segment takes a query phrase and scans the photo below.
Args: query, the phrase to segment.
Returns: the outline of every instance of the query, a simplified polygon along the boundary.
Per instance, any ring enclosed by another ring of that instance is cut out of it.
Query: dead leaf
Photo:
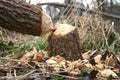
[[[44,50],[40,50],[39,52],[43,54],[45,59],[48,59],[49,57],[48,52]]]
[[[26,55],[25,53],[21,59],[22,60],[32,60],[33,57],[35,53],[31,52],[27,52]]]
[[[20,60],[25,61],[32,61],[34,56],[37,52],[36,48],[34,47],[30,49],[32,50],[30,52],[26,52],[22,57]],[[19,65],[27,66],[27,64],[23,62],[18,62]]]
[[[97,70],[101,70],[100,71],[105,69],[105,68],[104,64],[98,63],[100,64],[96,64],[95,66]]]
[[[52,59],[48,59],[47,61],[46,59],[46,63],[51,65],[52,64],[57,64],[57,62],[56,61]]]
[[[64,69],[68,66],[66,64],[67,62],[66,61],[62,61],[59,63],[60,67],[63,67]]]
[[[81,72],[78,68],[76,69],[72,70],[74,71],[69,71],[68,74],[72,76],[77,76],[81,74]]]
[[[47,65],[49,66],[52,71],[59,72],[61,67],[58,63],[59,62],[57,62],[51,58],[47,60],[46,61]]]
[[[65,68],[66,66],[66,62],[64,58],[58,55],[54,57],[49,58],[51,59],[46,60],[46,62],[52,70],[57,71],[55,72],[59,72],[61,68]]]
[[[93,67],[90,63],[86,63],[85,65],[84,63],[84,67],[89,69],[93,69]]]
[[[33,55],[37,53],[37,51],[35,47],[34,47],[30,49],[32,50],[30,52],[26,52],[21,59],[22,60],[33,60],[31,59],[35,56]]]
[[[37,53],[37,51],[35,47],[32,47],[30,52],[33,53]]]
[[[71,65],[75,67],[73,68],[77,68],[81,66],[81,60],[79,58],[79,60],[71,62]]]
[[[107,78],[111,76],[113,77],[111,78],[118,78],[117,74],[111,70],[109,69],[104,69],[104,70],[100,72],[102,76],[103,77]]]
[[[91,51],[88,51],[82,54],[83,58],[83,59],[87,59],[87,61],[90,57]]]
[[[64,58],[58,55],[54,57],[52,57],[50,58],[56,61],[56,62],[61,63],[59,62],[66,60]]]
[[[101,61],[102,54],[101,56],[100,54],[96,56],[95,55],[94,59],[96,63],[100,63]]]
[[[44,56],[43,53],[39,52],[35,54],[34,55],[34,56],[32,60],[35,61],[36,61],[40,62],[44,60]]]
[[[81,66],[81,60],[75,60],[77,61],[69,62],[69,63],[66,68],[67,71],[72,70],[78,68],[82,67]]]

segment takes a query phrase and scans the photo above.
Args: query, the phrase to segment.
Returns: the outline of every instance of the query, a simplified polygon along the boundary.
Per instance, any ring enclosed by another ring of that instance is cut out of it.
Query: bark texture
[[[32,35],[39,36],[41,32],[42,16],[42,11],[41,7],[36,6],[31,4],[16,0],[0,0],[0,27],[2,27],[6,29],[16,31],[21,33],[28,34]]]
[[[65,59],[69,60],[73,60],[82,59],[81,51],[80,48],[79,35],[76,28],[72,26],[65,24],[60,24],[56,25],[56,31],[55,31],[50,35],[48,39],[49,45],[49,50],[51,55],[54,56],[59,55],[64,57]]]

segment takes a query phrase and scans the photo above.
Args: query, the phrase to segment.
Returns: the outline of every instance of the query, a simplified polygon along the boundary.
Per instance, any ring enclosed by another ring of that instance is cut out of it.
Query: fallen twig
[[[22,75],[14,77],[15,76],[11,77],[1,77],[1,80],[5,79],[10,80],[23,80],[24,79],[36,71],[37,70],[31,70],[30,72],[24,75]]]
[[[104,15],[105,17],[113,18],[113,19],[117,19],[120,20],[120,16],[114,15],[113,14],[105,13],[105,12],[99,12],[94,10],[88,10],[88,12],[90,12],[90,13],[97,13],[97,14],[101,14]],[[51,6],[59,6],[59,7],[73,7],[74,9],[75,5],[69,5],[69,4],[59,4],[59,3],[41,3],[40,5],[51,5]],[[85,8],[78,7],[79,9],[83,11],[86,11],[86,9]],[[39,5],[39,4],[38,4]]]

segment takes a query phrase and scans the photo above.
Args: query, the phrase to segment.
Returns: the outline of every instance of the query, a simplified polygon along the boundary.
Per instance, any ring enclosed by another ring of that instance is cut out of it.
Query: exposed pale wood
[[[56,29],[50,36],[48,40],[49,42],[49,48],[50,54],[54,56],[58,55],[62,56],[68,60],[73,60],[82,59],[82,57],[80,48],[79,35],[76,28],[70,25],[66,24],[58,24],[54,27],[56,27]]]

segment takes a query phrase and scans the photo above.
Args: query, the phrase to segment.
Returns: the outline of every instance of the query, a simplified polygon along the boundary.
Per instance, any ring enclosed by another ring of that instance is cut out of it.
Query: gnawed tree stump
[[[73,60],[82,59],[81,51],[80,48],[79,35],[76,28],[70,25],[66,24],[58,24],[54,27],[56,27],[56,30],[50,35],[48,39],[49,45],[49,49],[50,55],[54,56],[59,55],[63,57],[68,60]]]
[[[53,26],[52,23],[53,25],[51,18],[44,12],[40,6],[34,5],[24,2],[21,0],[0,0],[0,27],[2,27],[6,29],[22,33],[27,34],[38,36],[41,34],[46,34],[44,33],[50,32]]]

